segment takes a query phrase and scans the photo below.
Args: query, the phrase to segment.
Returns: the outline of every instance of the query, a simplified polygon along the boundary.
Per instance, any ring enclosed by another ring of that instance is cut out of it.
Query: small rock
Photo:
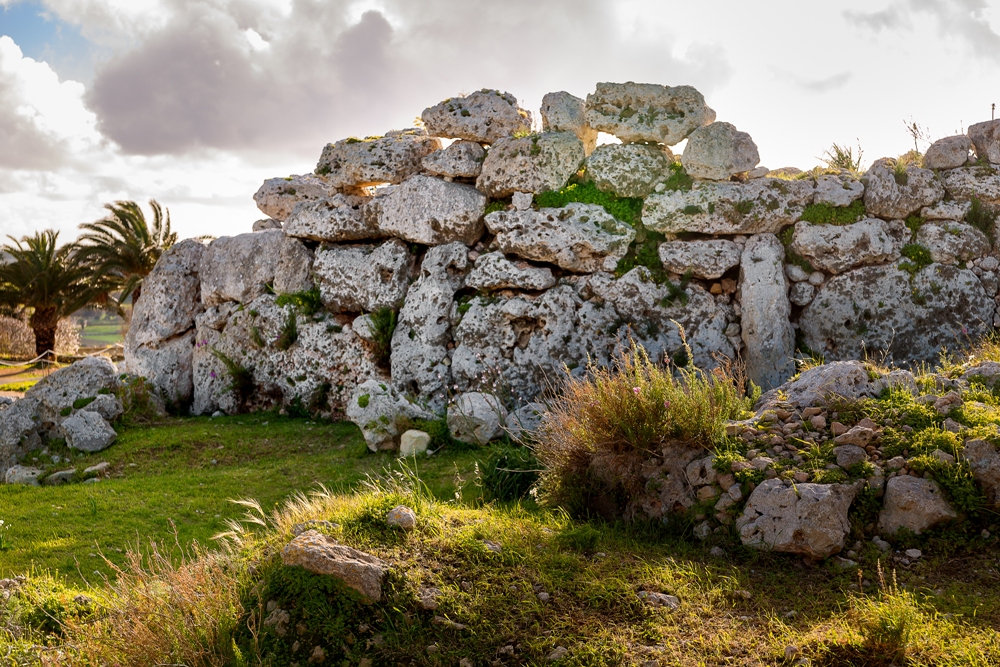
[[[550,594],[544,591],[537,593],[537,596],[538,600],[544,603],[544,602],[548,602],[550,599]]]
[[[546,660],[552,662],[560,660],[567,656],[569,654],[569,650],[562,646],[558,646],[546,656]]]
[[[52,473],[43,479],[42,483],[46,485],[60,485],[72,481],[76,475],[76,469],[69,469],[67,470],[58,471]]]
[[[455,630],[463,630],[467,628],[464,624],[453,621],[442,616],[434,616],[432,621],[436,624],[447,628]]]
[[[423,431],[411,429],[403,433],[400,439],[400,457],[406,457],[413,456],[426,453],[431,440],[430,435]]]
[[[651,606],[656,607],[665,607],[671,609],[677,609],[680,605],[680,601],[678,597],[671,595],[647,591],[640,591],[637,596]]]
[[[388,525],[401,528],[405,531],[409,532],[416,528],[416,514],[411,508],[401,505],[399,505],[390,510],[386,517],[386,521]]]
[[[955,462],[955,457],[939,449],[935,449],[930,455],[932,457],[937,460],[947,464],[951,464]]]
[[[858,566],[857,562],[844,557],[835,556],[833,560],[836,565],[839,569],[848,569],[853,568]]]
[[[887,542],[876,535],[872,538],[872,542],[879,550],[883,552],[887,552],[891,549],[891,545]]]
[[[919,559],[922,555],[921,549],[912,548],[908,549],[904,552],[907,558],[914,560]]]
[[[39,485],[38,478],[43,473],[42,469],[18,465],[14,465],[8,469],[4,475],[4,483],[9,484],[18,484],[35,486]]]
[[[784,657],[786,661],[791,661],[798,655],[800,651],[799,647],[792,645],[787,645],[784,650]]]
[[[704,521],[696,526],[693,531],[695,536],[699,539],[705,539],[712,534],[712,526],[708,521]]]
[[[867,454],[865,450],[858,446],[849,444],[835,446],[833,450],[838,466],[845,469],[867,460]]]
[[[874,430],[861,426],[855,426],[845,433],[839,436],[834,439],[835,444],[840,445],[852,445],[863,448],[871,441],[874,436]]]
[[[726,553],[720,546],[716,546],[711,548],[709,552],[711,556],[717,558],[725,557]]]
[[[324,662],[326,658],[326,652],[323,648],[319,646],[315,646],[312,651],[308,660],[308,664],[320,664]]]
[[[483,540],[483,543],[486,549],[494,553],[502,553],[502,545],[497,542],[489,540]]]

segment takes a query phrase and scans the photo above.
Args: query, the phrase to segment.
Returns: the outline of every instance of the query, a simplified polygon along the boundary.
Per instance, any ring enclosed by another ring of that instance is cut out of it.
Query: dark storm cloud
[[[409,123],[424,107],[450,96],[487,86],[507,89],[520,97],[539,97],[549,90],[565,89],[584,95],[600,80],[628,80],[697,85],[706,92],[729,77],[730,70],[720,48],[694,46],[681,59],[673,54],[674,41],[666,34],[645,40],[615,33],[614,4],[596,0],[507,0],[501,3],[478,0],[385,0],[381,10],[353,16],[348,0],[295,0],[287,17],[247,0],[175,1],[171,18],[134,48],[121,53],[98,71],[87,104],[98,115],[100,130],[132,154],[182,153],[200,148],[241,149],[317,149],[317,143],[353,134],[377,132]],[[244,33],[251,28],[268,41],[268,48],[254,50]]]

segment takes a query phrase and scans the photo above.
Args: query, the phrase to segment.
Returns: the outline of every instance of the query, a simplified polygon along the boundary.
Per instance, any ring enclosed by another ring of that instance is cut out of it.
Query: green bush
[[[526,447],[500,444],[490,447],[487,456],[477,463],[477,480],[482,490],[484,500],[506,502],[519,500],[525,497],[537,480],[539,463],[533,451]]]
[[[900,263],[900,268],[914,275],[922,269],[933,263],[930,252],[927,248],[919,244],[911,243],[903,246],[900,254],[908,260]]]
[[[838,207],[825,203],[810,204],[805,207],[800,217],[801,220],[816,224],[845,225],[851,224],[863,218],[866,212],[863,200],[858,200],[846,207]]]
[[[974,196],[970,200],[971,206],[965,217],[965,222],[982,232],[987,236],[992,244],[995,240],[995,223],[1000,212],[995,208],[984,205],[978,197]]]

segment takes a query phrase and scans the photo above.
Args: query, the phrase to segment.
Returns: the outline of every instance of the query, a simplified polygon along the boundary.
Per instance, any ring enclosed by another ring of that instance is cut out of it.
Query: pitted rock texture
[[[483,446],[502,435],[506,412],[498,398],[493,394],[478,392],[466,392],[458,396],[449,404],[447,412],[447,422],[451,436],[460,442]]]
[[[100,356],[87,357],[68,366],[60,369],[43,378],[25,393],[25,399],[37,400],[37,406],[34,411],[43,429],[51,433],[63,418],[62,412],[73,407],[74,402],[80,399],[96,397],[101,391],[111,391],[117,388],[119,384],[117,367],[108,359]],[[20,400],[15,405],[20,405]]]
[[[483,233],[482,217],[486,207],[487,197],[471,186],[449,182],[430,176],[418,175],[406,180],[402,185],[387,189],[387,193],[373,198],[365,207],[364,216],[385,235],[393,236],[415,243],[427,245],[439,245],[459,241],[469,245],[474,244]]]
[[[500,139],[531,128],[532,120],[531,113],[520,108],[515,97],[509,93],[501,93],[495,90],[482,89],[465,97],[451,98],[424,110],[421,117],[427,131],[432,136],[467,140],[490,144]]]
[[[803,221],[796,223],[792,245],[792,250],[807,259],[815,268],[829,273],[838,274],[859,266],[889,262],[899,258],[901,249],[908,238],[909,232],[901,221],[888,222],[875,218],[869,218],[853,224],[840,226],[830,225],[818,225]]]
[[[479,176],[482,170],[482,166],[486,153],[485,149],[476,141],[455,141],[446,148],[430,154],[422,159],[422,165],[425,171],[433,175],[452,178],[475,178]]]
[[[740,282],[742,294],[742,335],[746,350],[747,374],[756,384],[766,390],[780,385],[794,373],[793,359],[795,346],[794,333],[789,321],[790,305],[787,296],[787,280],[783,270],[784,247],[773,234],[761,234],[750,238],[743,250],[740,267]]]
[[[846,207],[862,197],[864,193],[864,186],[855,176],[845,173],[835,175],[831,174],[820,175],[816,179],[816,187],[814,199],[814,203],[828,204],[837,207]]]
[[[715,122],[693,131],[690,135],[681,159],[683,165],[688,174],[694,178],[716,180],[727,180],[735,174],[746,172],[756,167],[760,160],[757,147],[748,133],[739,131],[732,124],[724,122]]]
[[[193,398],[193,369],[196,332],[194,328],[185,333],[165,340],[160,340],[131,350],[128,355],[128,362],[126,370],[130,373],[147,378],[159,393],[162,399],[175,405],[185,405]]]
[[[275,265],[272,286],[274,292],[280,294],[303,292],[311,289],[314,285],[312,274],[314,257],[313,252],[305,246],[303,242],[298,239],[286,236],[279,246],[277,260]]]
[[[314,265],[315,275],[323,305],[332,312],[373,312],[383,308],[395,308],[403,301],[414,267],[415,259],[404,242],[394,239],[377,246],[364,245],[332,246],[319,250]]]
[[[829,362],[804,371],[795,378],[775,389],[763,394],[755,407],[758,413],[774,405],[780,391],[788,405],[803,408],[826,405],[829,398],[841,398],[851,400],[876,396],[887,386],[904,383],[904,378],[879,378],[872,381],[869,376],[869,369],[859,360]],[[898,371],[909,376],[911,383],[914,378],[906,371]]]
[[[343,242],[378,238],[382,235],[374,221],[365,218],[362,214],[362,207],[369,201],[367,197],[337,194],[332,197],[301,203],[290,213],[283,227],[284,233],[288,236],[323,242]]]
[[[621,197],[645,197],[652,193],[656,185],[666,180],[670,174],[669,168],[674,158],[668,148],[641,144],[607,144],[596,148],[587,160],[587,172],[598,189],[615,194]]]
[[[517,192],[535,193],[562,188],[579,169],[585,157],[583,143],[575,134],[567,132],[545,132],[518,138],[508,137],[500,140],[492,146],[488,152],[476,184],[477,189],[494,199],[510,196]]]
[[[323,150],[316,169],[317,174],[325,177],[332,186],[338,188],[353,188],[384,184],[396,184],[421,171],[423,158],[441,148],[440,140],[427,136],[423,130],[405,130],[387,133],[384,137],[360,140],[351,138],[328,144]]]
[[[724,239],[713,239],[696,241],[673,241],[660,244],[658,250],[659,258],[666,270],[680,274],[690,270],[693,277],[703,279],[717,279],[739,264],[742,250],[738,244]]]
[[[525,262],[514,263],[505,258],[502,252],[494,252],[481,255],[476,259],[474,267],[466,279],[466,286],[478,290],[489,291],[503,289],[516,289],[534,291],[549,289],[557,283],[550,268],[533,266]]]
[[[69,448],[91,453],[101,451],[112,445],[118,435],[102,416],[95,412],[81,411],[64,419],[61,425],[62,432]]]
[[[991,296],[986,294],[978,278],[970,271],[949,265],[933,264],[922,269],[912,276],[894,264],[859,268],[834,277],[826,282],[803,312],[799,324],[807,345],[830,361],[858,358],[864,350],[885,350],[896,363],[937,360],[941,348],[956,349],[964,341],[978,338],[991,329],[996,308]]]
[[[965,201],[949,200],[940,202],[932,206],[922,208],[919,215],[926,220],[963,220],[967,213],[971,207],[971,201]],[[945,175],[946,189],[948,175]]]
[[[253,196],[254,200],[260,210],[267,215],[278,221],[284,221],[299,203],[325,199],[336,195],[336,190],[332,185],[321,177],[311,174],[305,174],[279,178],[267,179]]]
[[[968,160],[973,144],[969,137],[965,135],[958,135],[939,139],[930,145],[923,157],[923,166],[928,169],[950,169],[964,166]]]
[[[282,229],[282,222],[271,218],[267,218],[265,219],[258,220],[253,223],[251,231],[255,232],[273,229]]]
[[[743,183],[699,181],[689,192],[681,190],[649,195],[643,207],[642,220],[645,227],[666,234],[689,232],[712,235],[775,233],[798,220],[805,206],[813,201],[815,185],[812,181],[788,181],[772,178],[760,178]]]
[[[901,171],[895,161],[887,158],[883,158],[875,161],[862,178],[865,188],[864,201],[867,212],[872,215],[889,219],[904,219],[911,214],[918,212],[923,207],[933,204],[944,197],[944,186],[933,171],[910,166]]]
[[[690,86],[669,86],[628,82],[624,83],[598,83],[595,92],[587,96],[585,117],[588,124],[597,130],[612,134],[626,143],[661,143],[672,146],[686,138],[696,129],[714,122],[717,114],[706,105],[702,94]]]
[[[968,135],[975,148],[977,157],[984,159],[993,164],[1000,164],[1000,120],[991,120],[970,125],[968,129]]]
[[[398,449],[399,439],[402,433],[408,430],[407,423],[417,419],[433,419],[433,415],[405,398],[397,392],[386,382],[374,379],[370,379],[358,385],[346,406],[346,417],[360,428],[370,451]]]
[[[27,452],[42,447],[42,442],[37,432],[40,422],[37,412],[39,401],[25,397],[5,407],[0,407],[0,472],[4,472]]]
[[[583,142],[585,154],[590,155],[595,149],[598,134],[597,130],[588,125],[585,116],[586,109],[584,100],[564,91],[545,94],[543,98],[541,107],[542,129],[546,132],[572,132]]]
[[[338,544],[335,540],[314,530],[308,530],[299,535],[283,548],[281,552],[282,563],[289,567],[301,567],[314,574],[332,576],[342,581],[344,585],[360,593],[364,600],[369,603],[378,602],[381,598],[381,588],[383,579],[389,568],[388,564],[375,557],[347,546]]]
[[[267,290],[267,286],[274,281],[276,264],[286,237],[282,230],[269,230],[260,232],[221,237],[211,242],[203,252],[199,270],[202,304],[212,306],[228,301],[248,303]]]
[[[970,225],[954,221],[936,221],[922,224],[915,235],[915,242],[927,248],[933,261],[950,264],[957,264],[961,262],[970,262],[984,257],[990,250],[990,243],[985,234]]]
[[[988,166],[976,166],[949,170],[943,174],[944,183],[948,195],[960,202],[970,202],[973,197],[978,198],[981,202],[990,206],[1000,206],[1000,167],[994,165]]]
[[[982,488],[986,497],[986,502],[992,506],[1000,506],[1000,453],[992,443],[981,439],[973,439],[965,442],[962,451],[963,458],[968,462],[975,480]]]
[[[881,534],[892,535],[902,528],[906,528],[915,534],[919,534],[942,523],[957,518],[957,514],[945,499],[940,488],[934,480],[902,475],[887,480],[882,510],[879,515],[877,528]]]

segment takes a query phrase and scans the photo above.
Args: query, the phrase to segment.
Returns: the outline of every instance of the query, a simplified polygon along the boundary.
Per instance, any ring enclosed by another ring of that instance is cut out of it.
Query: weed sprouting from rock
[[[282,326],[278,336],[275,342],[275,346],[278,350],[287,351],[298,340],[297,317],[295,310],[289,310],[286,315],[286,319]]]
[[[965,222],[984,233],[992,244],[995,240],[995,225],[999,212],[996,208],[985,205],[978,197],[973,196],[970,201],[971,206],[965,217]]]
[[[213,346],[212,354],[222,362],[231,384],[223,390],[233,392],[238,408],[243,411],[253,394],[255,387],[252,371],[247,368]]]
[[[844,146],[834,143],[831,148],[824,152],[824,157],[820,158],[829,168],[843,169],[857,174],[861,169],[863,152],[858,142],[857,147],[857,155],[855,155],[853,147],[848,146]]]
[[[280,307],[287,305],[292,305],[304,316],[311,317],[322,310],[323,306],[319,288],[315,286],[309,290],[290,293],[279,294],[275,300],[275,304]]]
[[[397,323],[397,312],[391,308],[384,307],[371,314],[371,322],[373,353],[378,364],[388,367],[390,361],[392,337]]]

